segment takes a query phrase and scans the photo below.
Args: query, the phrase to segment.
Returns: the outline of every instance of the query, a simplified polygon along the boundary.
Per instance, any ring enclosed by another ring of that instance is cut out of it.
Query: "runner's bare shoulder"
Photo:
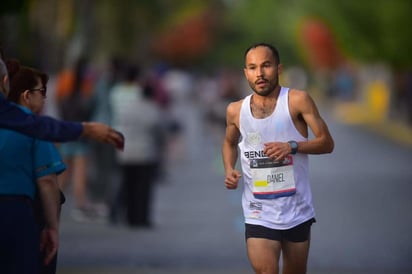
[[[242,105],[243,99],[228,104],[226,113],[227,115],[227,121],[230,122],[230,121],[233,122],[238,125],[239,116],[240,114],[240,110]]]

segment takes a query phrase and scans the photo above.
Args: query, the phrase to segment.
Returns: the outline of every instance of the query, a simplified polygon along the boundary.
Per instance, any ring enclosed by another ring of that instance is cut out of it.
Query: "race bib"
[[[293,162],[293,157],[289,155],[282,161],[274,161],[269,158],[254,159],[250,161],[251,175],[252,173],[253,191],[254,197],[258,199],[273,199],[281,197],[290,196],[296,194],[296,186],[294,177]]]

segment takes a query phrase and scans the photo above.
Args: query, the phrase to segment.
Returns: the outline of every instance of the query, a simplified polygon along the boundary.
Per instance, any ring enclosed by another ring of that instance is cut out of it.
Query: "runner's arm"
[[[228,104],[226,115],[226,131],[222,147],[222,157],[226,176],[225,180],[225,184],[228,189],[236,189],[241,173],[235,169],[236,162],[238,157],[238,153],[237,146],[240,135],[240,132],[236,122],[238,119],[240,109],[239,108],[239,102]]]
[[[301,153],[314,154],[318,154],[331,153],[334,148],[334,141],[330,133],[327,125],[321,116],[316,105],[314,101],[308,93],[304,92],[299,92],[297,96],[294,96],[292,104],[296,107],[301,116],[315,137],[305,142],[298,142],[298,152]]]

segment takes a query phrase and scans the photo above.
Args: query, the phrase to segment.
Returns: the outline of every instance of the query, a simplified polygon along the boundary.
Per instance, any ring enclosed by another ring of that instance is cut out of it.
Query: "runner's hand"
[[[235,170],[232,170],[226,174],[225,183],[226,188],[229,189],[236,189],[238,185],[239,180],[241,176],[241,174],[239,171]]]
[[[283,161],[291,152],[291,148],[289,143],[285,142],[271,142],[269,143],[265,143],[263,152],[267,155],[270,159],[278,161]]]

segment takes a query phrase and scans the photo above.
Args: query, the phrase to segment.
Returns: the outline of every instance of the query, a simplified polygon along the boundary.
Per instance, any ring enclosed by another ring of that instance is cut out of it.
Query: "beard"
[[[272,81],[266,80],[268,79],[260,79],[266,82],[266,86],[262,88],[258,87],[257,86],[256,82],[250,82],[249,80],[249,85],[255,93],[261,96],[267,96],[271,94],[276,88],[278,85],[278,79],[276,79]]]

